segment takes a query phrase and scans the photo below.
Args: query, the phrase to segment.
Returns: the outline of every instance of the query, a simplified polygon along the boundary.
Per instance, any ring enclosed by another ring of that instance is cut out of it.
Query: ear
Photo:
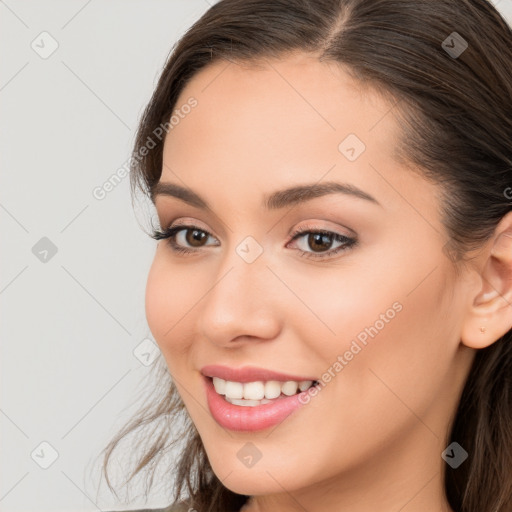
[[[485,348],[499,339],[512,328],[512,212],[508,212],[501,220],[496,228],[492,239],[486,244],[479,267],[479,284],[470,298],[469,309],[463,325],[461,336],[462,343],[469,347],[477,349]]]

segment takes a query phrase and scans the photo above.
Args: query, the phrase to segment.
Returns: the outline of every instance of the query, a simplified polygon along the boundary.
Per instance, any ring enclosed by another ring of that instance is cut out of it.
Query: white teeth
[[[226,381],[217,377],[213,377],[213,382],[215,389],[218,394],[225,394],[225,389]]]
[[[297,393],[298,383],[295,381],[288,381],[283,384],[281,389],[284,395],[291,396]]]
[[[251,382],[243,384],[243,398],[253,400],[262,400],[265,396],[265,389],[263,381],[257,381],[255,382]]]
[[[299,389],[301,392],[307,390],[312,385],[313,381],[308,380],[306,381],[301,381],[299,384]]]
[[[244,385],[242,383],[231,381],[225,381],[225,395],[230,397],[231,398],[239,399],[243,398],[243,389]]]
[[[259,400],[237,399],[233,399],[226,397],[226,400],[231,403],[235,405],[246,406],[252,406],[252,407],[264,404],[272,402],[270,401],[272,400],[265,399]]]
[[[281,393],[281,383],[277,381],[267,381],[265,384],[265,398],[269,399],[273,399],[278,397]]]
[[[216,392],[221,395],[225,395],[227,401],[236,405],[242,405],[251,406],[260,405],[264,403],[269,403],[270,400],[278,398],[282,394],[290,396],[308,389],[312,386],[313,381],[309,380],[305,381],[288,381],[284,382],[276,381],[258,381],[243,383],[232,381],[227,381],[217,377],[213,377],[213,384]]]

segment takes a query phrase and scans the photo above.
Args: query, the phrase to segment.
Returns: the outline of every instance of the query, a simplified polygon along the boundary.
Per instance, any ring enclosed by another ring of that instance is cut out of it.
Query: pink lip
[[[227,380],[244,383],[258,381],[268,381],[272,380],[284,382],[289,381],[304,381],[309,380],[314,381],[318,379],[316,377],[312,377],[292,375],[272,371],[267,369],[249,366],[241,368],[232,368],[220,365],[207,365],[202,368],[201,372],[204,376],[211,377],[218,377]]]
[[[291,396],[281,396],[271,403],[261,405],[253,407],[235,405],[226,401],[225,398],[217,393],[214,388],[212,379],[208,377],[203,377],[205,384],[208,407],[214,419],[220,426],[233,431],[255,431],[264,430],[280,423],[295,411],[305,404],[301,401],[302,395],[306,395],[308,390]]]
[[[253,407],[235,405],[230,403],[222,396],[216,392],[213,383],[212,376],[227,380],[244,383],[248,382],[273,380],[282,382],[291,381],[317,381],[314,377],[291,375],[256,367],[247,366],[242,368],[232,368],[220,365],[208,365],[201,369],[204,379],[208,406],[213,417],[218,424],[227,429],[235,431],[256,431],[269,428],[280,423],[307,402],[301,400],[307,394],[308,390],[291,396],[281,396],[269,403]]]

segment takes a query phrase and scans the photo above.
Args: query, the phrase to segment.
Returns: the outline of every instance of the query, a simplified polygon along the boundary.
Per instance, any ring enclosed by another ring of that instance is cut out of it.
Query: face
[[[339,482],[357,487],[386,468],[390,475],[400,471],[411,481],[412,474],[427,479],[441,469],[447,423],[451,418],[470,362],[470,354],[459,342],[467,286],[442,249],[448,238],[440,218],[437,185],[428,182],[394,157],[401,133],[391,105],[372,90],[363,90],[341,67],[300,54],[254,66],[216,63],[196,74],[179,97],[177,110],[193,97],[198,103],[171,128],[165,141],[160,189],[154,200],[162,229],[181,227],[173,236],[159,241],[147,283],[146,306],[147,320],[191,417],[198,430],[215,474],[234,492],[254,495],[317,489]],[[294,394],[294,381],[316,381],[314,387]],[[186,197],[172,184],[190,191]],[[247,402],[236,401],[246,392]],[[220,392],[213,390],[213,376]]]

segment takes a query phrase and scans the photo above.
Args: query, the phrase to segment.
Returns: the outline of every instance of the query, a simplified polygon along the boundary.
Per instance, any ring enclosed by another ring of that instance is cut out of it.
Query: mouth
[[[258,431],[272,427],[282,422],[295,411],[299,409],[309,401],[307,395],[311,389],[319,384],[318,380],[290,376],[256,368],[233,369],[225,367],[204,367],[201,371],[205,385],[207,402],[212,417],[221,426],[232,431]]]
[[[212,380],[215,391],[218,395],[223,396],[226,401],[234,405],[246,407],[256,407],[262,405],[269,404],[282,397],[287,397],[296,395],[307,390],[313,386],[318,384],[318,381],[308,380],[295,381],[291,380],[282,382],[275,380],[244,382],[246,383],[222,379],[219,377],[207,377]]]

